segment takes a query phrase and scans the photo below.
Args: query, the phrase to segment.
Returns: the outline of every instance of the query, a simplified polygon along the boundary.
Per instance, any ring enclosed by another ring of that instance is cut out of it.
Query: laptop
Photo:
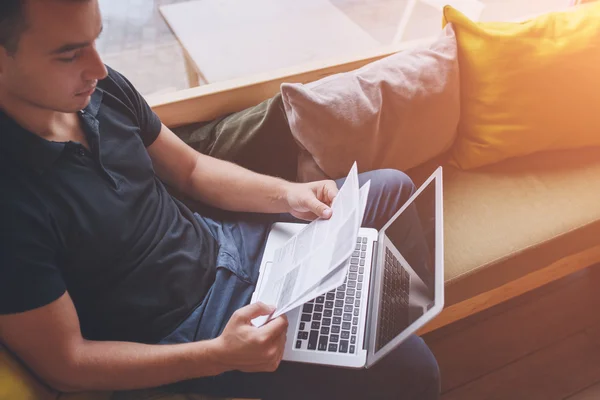
[[[369,228],[360,228],[353,253],[348,262],[348,272],[342,285],[315,298],[287,313],[289,323],[283,360],[353,368],[368,368],[384,357],[408,337],[441,312],[443,307],[444,291],[442,169],[440,166],[379,231]],[[260,292],[261,284],[267,283],[275,251],[306,225],[301,223],[275,223],[272,227],[265,246],[255,295]]]

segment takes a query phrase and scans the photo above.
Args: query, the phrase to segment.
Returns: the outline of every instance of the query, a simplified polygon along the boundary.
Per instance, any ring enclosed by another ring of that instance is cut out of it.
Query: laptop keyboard
[[[363,286],[365,259],[366,259],[367,237],[358,237],[355,249],[351,257],[348,274],[343,284],[337,288],[304,304],[302,309],[300,325],[297,331],[295,348],[336,353],[356,354],[356,350],[358,334],[358,327]]]
[[[408,321],[410,276],[390,250],[386,247],[384,273],[383,292],[381,298],[381,302],[378,328],[377,345],[377,351],[401,332],[405,328]]]

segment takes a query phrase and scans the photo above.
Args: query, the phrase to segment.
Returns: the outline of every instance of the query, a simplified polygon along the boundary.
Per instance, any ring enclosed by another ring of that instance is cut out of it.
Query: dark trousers
[[[431,400],[439,398],[440,384],[438,366],[434,357],[424,342],[418,336],[412,336],[372,368],[358,370],[298,363],[282,362],[278,370],[272,373],[246,373],[231,371],[218,376],[191,380],[167,386],[161,389],[177,392],[191,392],[224,397],[259,398],[263,400],[280,399],[316,400],[321,399],[398,399]],[[266,237],[271,224],[276,221],[288,221],[292,219],[290,215],[275,215],[232,213],[225,220],[216,222],[227,225],[227,230],[235,233],[235,238],[240,264],[234,268],[218,268],[215,283],[204,301],[187,320],[161,342],[165,344],[197,341],[217,337],[222,331],[234,311],[248,304],[254,290]],[[414,185],[404,173],[392,170],[379,170],[358,175],[361,185],[370,178],[371,185],[367,207],[362,226],[380,229],[406,201],[414,191]]]

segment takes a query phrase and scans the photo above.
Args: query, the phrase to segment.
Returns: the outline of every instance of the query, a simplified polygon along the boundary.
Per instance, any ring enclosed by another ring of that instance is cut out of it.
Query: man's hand
[[[277,369],[282,359],[285,345],[288,322],[286,316],[281,316],[258,328],[252,325],[251,320],[259,316],[272,314],[274,309],[262,303],[254,303],[238,310],[234,313],[220,336],[216,340],[215,361],[223,365],[228,369],[239,370],[245,372],[272,372]]]
[[[286,199],[290,209],[290,213],[297,218],[310,221],[318,217],[326,219],[330,218],[332,214],[331,205],[338,191],[335,181],[331,180],[325,180],[316,182],[302,183],[291,183],[287,188],[286,195]]]

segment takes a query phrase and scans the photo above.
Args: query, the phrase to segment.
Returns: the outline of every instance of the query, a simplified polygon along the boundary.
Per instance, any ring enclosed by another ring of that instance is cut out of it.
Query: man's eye
[[[58,58],[57,60],[65,63],[69,63],[75,61],[80,56],[81,52],[79,51],[76,52],[72,55],[74,56],[68,57]]]

